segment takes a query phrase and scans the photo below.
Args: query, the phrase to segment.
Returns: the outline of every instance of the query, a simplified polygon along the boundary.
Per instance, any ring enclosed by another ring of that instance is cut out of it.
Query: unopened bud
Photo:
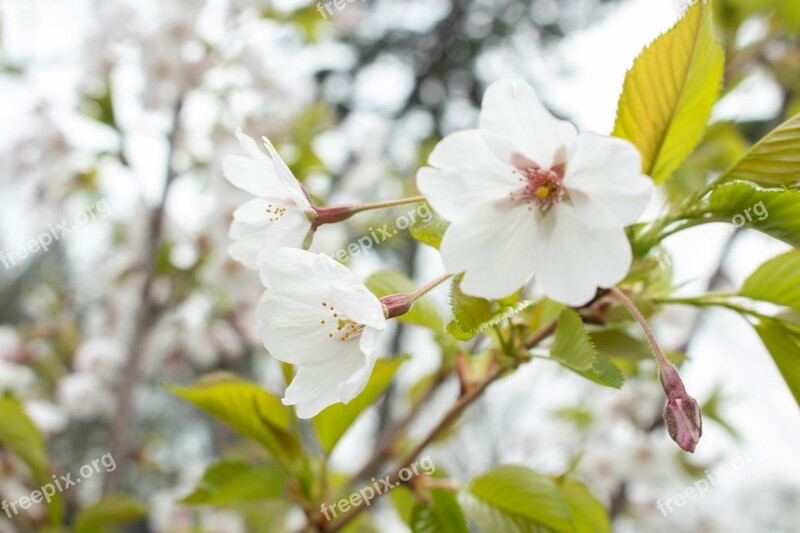
[[[413,305],[414,301],[412,297],[406,294],[395,294],[380,299],[380,300],[384,307],[384,312],[387,319],[395,318],[403,315],[407,313]]]
[[[702,417],[698,402],[688,395],[677,371],[672,365],[662,365],[660,372],[660,379],[667,397],[667,403],[663,413],[663,417],[670,436],[678,445],[682,449],[693,454],[702,434]]]

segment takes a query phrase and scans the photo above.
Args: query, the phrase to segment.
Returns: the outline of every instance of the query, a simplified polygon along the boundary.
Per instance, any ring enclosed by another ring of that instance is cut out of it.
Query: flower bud
[[[702,434],[702,417],[698,402],[688,395],[677,371],[672,365],[661,367],[660,378],[667,397],[667,403],[663,413],[663,417],[670,436],[683,450],[693,453]]]
[[[380,300],[384,307],[384,313],[387,319],[395,318],[406,314],[411,308],[415,300],[410,295],[404,294],[396,294],[394,295],[390,295],[380,299]]]

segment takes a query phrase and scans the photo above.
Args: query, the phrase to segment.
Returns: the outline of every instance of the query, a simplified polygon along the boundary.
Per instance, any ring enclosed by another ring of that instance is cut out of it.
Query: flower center
[[[321,325],[325,326],[329,325],[330,330],[326,333],[329,339],[337,339],[341,342],[345,342],[360,337],[365,327],[364,325],[356,323],[338,313],[335,306],[324,301],[320,304],[331,313],[331,319],[321,319]],[[336,329],[332,329],[335,324]]]
[[[287,208],[279,207],[272,206],[274,205],[270,203],[266,209],[266,213],[270,216],[269,222],[275,222],[281,218],[287,212]]]
[[[518,169],[519,177],[522,187],[516,191],[510,193],[510,198],[513,203],[527,203],[529,211],[536,207],[544,214],[556,204],[569,198],[568,192],[563,183],[565,165],[562,163],[545,170],[534,163],[530,162],[527,166]]]

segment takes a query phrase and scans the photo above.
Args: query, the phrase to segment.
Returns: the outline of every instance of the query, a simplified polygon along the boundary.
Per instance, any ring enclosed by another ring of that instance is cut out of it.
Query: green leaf
[[[800,405],[800,331],[784,327],[778,321],[764,320],[755,328],[758,333],[799,405]]]
[[[417,504],[412,514],[411,525],[412,533],[469,533],[465,518],[453,493],[439,489],[435,489],[431,491],[432,505]]]
[[[652,358],[652,350],[646,343],[627,334],[617,329],[605,329],[607,330],[594,331],[590,333],[591,340],[600,354],[609,357],[635,361]]]
[[[466,341],[492,327],[499,325],[530,307],[534,303],[529,301],[515,302],[513,298],[495,302],[465,294],[460,288],[460,282],[464,275],[459,275],[453,280],[450,297],[454,319],[447,325],[447,331],[460,340]]]
[[[109,526],[119,525],[145,518],[148,514],[148,507],[138,501],[127,496],[111,494],[80,511],[75,520],[74,529],[76,533],[93,533],[106,530]]]
[[[657,39],[640,54],[627,74],[618,107],[614,135],[631,141],[639,150],[643,159],[643,171],[659,183],[672,174],[697,145],[701,138],[722,83],[724,64],[723,51],[713,25],[711,6],[697,1],[676,25]]]
[[[312,422],[319,439],[321,447],[326,453],[330,453],[347,430],[363,411],[373,404],[387,388],[400,365],[408,359],[405,357],[389,359],[381,359],[376,362],[372,375],[364,391],[357,397],[347,404],[335,404],[327,408],[313,418]]]
[[[473,480],[470,485],[466,496],[461,501],[466,513],[484,531],[536,531],[534,525],[542,526],[557,532],[574,532],[570,509],[558,486],[551,478],[521,466],[501,466]]]
[[[233,505],[244,502],[280,498],[283,494],[287,479],[284,470],[275,465],[264,465],[254,466],[242,461],[223,461],[208,468],[195,491],[180,503],[190,505],[203,505],[226,506]]]
[[[554,344],[550,351],[550,356],[558,361],[563,365],[574,370],[587,370],[591,368],[598,353],[590,338],[578,313],[570,309],[564,309],[559,317]]]
[[[800,310],[800,250],[791,250],[764,263],[745,281],[738,295]]]
[[[381,271],[372,275],[366,280],[365,285],[379,298],[395,294],[410,294],[416,290],[416,284],[403,273],[392,271]],[[410,311],[404,315],[397,317],[400,321],[429,328],[437,332],[442,331],[443,327],[443,320],[434,302],[429,297],[423,297],[414,303]]]
[[[294,457],[300,450],[299,442],[290,423],[290,413],[278,398],[255,384],[239,380],[233,376],[216,374],[201,380],[192,388],[169,387],[169,390],[229,426],[241,435],[257,441],[276,456],[283,457]]]
[[[800,115],[796,115],[772,131],[755,144],[748,153],[721,176],[717,181],[723,183],[738,180],[750,181],[765,187],[779,187],[784,186],[797,188],[800,184]]]
[[[620,370],[611,359],[599,353],[596,357],[591,369],[584,371],[576,371],[583,377],[601,385],[619,389],[624,384],[625,378]]]
[[[571,478],[564,478],[560,483],[560,487],[571,513],[575,533],[611,533],[610,519],[604,505],[596,499],[585,485]]]
[[[765,189],[747,182],[732,182],[716,189],[712,192],[710,200],[710,209],[716,220],[727,221],[760,231],[800,249],[800,192],[778,189]]]
[[[0,445],[5,449],[17,455],[30,469],[37,480],[49,480],[48,471],[48,459],[44,440],[39,431],[26,415],[19,401],[9,397],[0,397]]]
[[[443,235],[451,223],[441,218],[426,204],[430,213],[432,213],[431,217],[427,222],[423,220],[415,220],[410,227],[410,233],[413,238],[422,243],[430,246],[436,249],[439,249]]]

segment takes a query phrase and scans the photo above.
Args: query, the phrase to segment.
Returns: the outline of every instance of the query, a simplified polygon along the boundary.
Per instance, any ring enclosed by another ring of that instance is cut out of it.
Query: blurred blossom
[[[0,360],[14,361],[18,359],[20,352],[22,348],[22,344],[16,331],[12,326],[0,325]]]
[[[40,431],[46,435],[50,435],[58,433],[65,429],[69,420],[66,412],[62,407],[53,403],[39,400],[25,401],[24,408],[26,413],[33,423],[38,427]]]
[[[127,355],[124,346],[117,340],[110,338],[96,338],[84,342],[77,350],[74,357],[73,364],[76,371],[94,374],[110,383],[116,382],[119,378],[126,361]]]
[[[98,376],[88,373],[75,373],[66,376],[59,382],[57,392],[58,403],[64,407],[70,417],[76,420],[87,421],[97,419],[107,419],[115,412],[116,397],[106,383]]]
[[[9,392],[17,396],[24,396],[34,384],[36,381],[36,376],[30,368],[7,361],[0,358],[0,394]]]

